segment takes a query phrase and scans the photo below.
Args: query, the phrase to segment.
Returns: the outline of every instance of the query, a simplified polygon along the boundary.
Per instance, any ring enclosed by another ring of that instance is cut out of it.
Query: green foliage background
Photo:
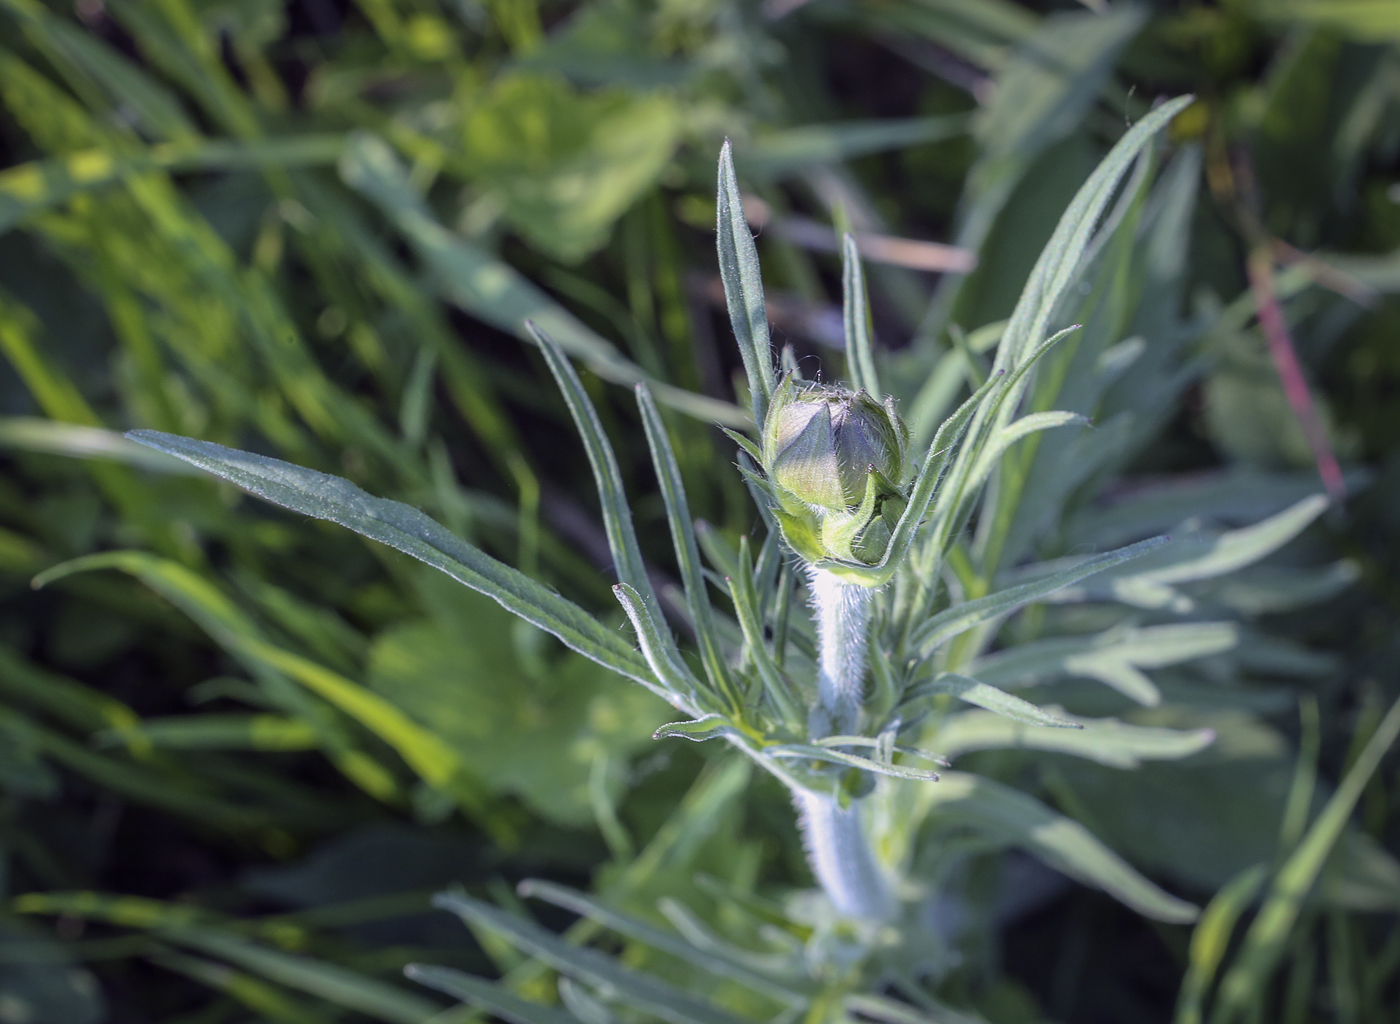
[[[428,1020],[448,1005],[400,974],[414,960],[508,978],[511,991],[584,1020],[676,1018],[615,1006],[477,917],[470,932],[427,900],[449,883],[514,912],[525,876],[567,884],[685,938],[782,951],[811,939],[796,893],[811,884],[782,788],[717,747],[651,739],[666,705],[437,574],[353,535],[252,502],[119,435],[148,427],[263,452],[407,502],[623,629],[584,450],[522,324],[532,317],[575,359],[618,452],[646,557],[663,589],[675,572],[629,384],[653,381],[711,560],[721,563],[757,518],[716,423],[744,424],[714,251],[714,153],[730,137],[758,232],[775,334],[809,372],[841,373],[838,230],[951,243],[976,254],[976,270],[938,275],[866,257],[883,374],[922,439],[985,372],[990,347],[1063,209],[1109,146],[1161,96],[1198,95],[1168,132],[1185,229],[1136,254],[1144,266],[1172,266],[1173,287],[1137,294],[1134,327],[1173,358],[1128,368],[1110,404],[1140,414],[1113,478],[1078,480],[1074,448],[1047,447],[1082,500],[1055,523],[1022,524],[1041,558],[1097,550],[1189,523],[1244,528],[1320,490],[1314,452],[1260,331],[1248,260],[1262,252],[1349,496],[1283,550],[1208,594],[1244,631],[1236,654],[1180,671],[1181,650],[1121,663],[1034,648],[1061,704],[1141,725],[1215,729],[1216,744],[1189,759],[1120,770],[1066,755],[960,747],[981,772],[1035,794],[1207,914],[1194,926],[1153,923],[952,821],[939,834],[949,957],[929,982],[939,1006],[917,1008],[900,978],[805,1013],[899,1021],[1395,1020],[1400,997],[1400,766],[1367,748],[1400,692],[1400,405],[1400,12],[1383,0],[1084,5],[979,0],[597,1],[267,0],[48,3],[0,0],[0,460],[0,889],[0,1022]],[[655,942],[575,922],[568,933],[747,1019],[773,1017],[772,994],[710,979]],[[1107,626],[1041,604],[1006,624],[1004,648]],[[1085,678],[1161,689],[1161,705],[1139,709],[1082,685]],[[33,591],[36,573],[104,551],[92,568]],[[573,918],[531,906],[557,932]]]

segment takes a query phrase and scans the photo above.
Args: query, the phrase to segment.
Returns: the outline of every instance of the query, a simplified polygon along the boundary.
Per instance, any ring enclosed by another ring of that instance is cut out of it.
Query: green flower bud
[[[879,562],[904,501],[900,486],[904,475],[908,432],[888,399],[883,406],[866,392],[799,384],[786,377],[774,395],[764,423],[762,460],[770,488],[778,502],[777,514],[789,544],[808,561],[836,559],[869,563]]]

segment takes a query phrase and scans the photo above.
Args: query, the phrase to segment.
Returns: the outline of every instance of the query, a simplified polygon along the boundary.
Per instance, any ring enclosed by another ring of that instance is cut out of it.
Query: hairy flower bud
[[[762,463],[778,505],[777,515],[790,545],[807,560],[841,559],[873,563],[879,560],[904,501],[900,486],[904,474],[908,433],[889,401],[882,405],[866,393],[828,387],[801,385],[786,377],[775,392],[763,428]]]

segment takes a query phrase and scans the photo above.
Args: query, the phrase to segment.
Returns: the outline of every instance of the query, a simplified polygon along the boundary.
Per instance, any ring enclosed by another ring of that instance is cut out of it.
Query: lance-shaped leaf
[[[741,543],[736,574],[729,579],[731,595],[750,656],[767,693],[781,716],[793,728],[805,727],[807,715],[799,696],[772,658],[764,641],[763,628],[758,609],[758,596],[755,588],[747,539],[743,537]]]
[[[994,780],[961,772],[947,772],[939,785],[920,789],[920,797],[942,825],[971,828],[995,841],[1023,848],[1073,878],[1104,891],[1138,912],[1161,921],[1184,923],[1196,920],[1198,907],[1169,894],[1152,883],[1076,821],[1058,814],[1030,796]]]
[[[628,643],[575,604],[461,539],[410,505],[374,497],[347,480],[274,459],[210,443],[156,431],[140,430],[126,434],[129,438],[178,457],[257,496],[302,514],[334,522],[422,561],[491,598],[516,615],[559,638],[567,647],[658,692],[658,687],[645,660]]]
[[[524,952],[539,959],[561,973],[585,984],[608,987],[618,999],[655,1018],[674,1024],[738,1024],[738,1019],[710,1004],[702,1002],[683,991],[653,977],[629,969],[597,950],[575,946],[532,922],[462,894],[442,892],[433,898],[434,905],[457,914],[470,924],[496,933]]]
[[[679,467],[664,423],[647,386],[638,383],[636,394],[656,474],[661,487],[674,549],[684,588],[687,605],[700,650],[702,664],[712,687],[720,694],[731,696],[735,693],[733,681],[717,635],[693,523]]]
[[[1001,686],[1029,686],[1065,677],[1085,677],[1099,680],[1141,704],[1154,707],[1160,700],[1158,689],[1142,669],[1164,667],[1223,652],[1236,646],[1240,635],[1236,624],[1229,622],[1199,622],[1116,629],[1090,636],[1054,637],[1015,646],[981,659],[967,666],[967,674]]]
[[[936,772],[912,768],[890,762],[878,761],[816,744],[783,744],[763,748],[760,754],[764,757],[774,757],[787,759],[804,758],[852,767],[896,778],[919,781],[936,782],[941,777]]]
[[[700,684],[682,660],[668,633],[662,632],[639,595],[626,584],[620,583],[613,587],[614,595],[622,606],[637,634],[643,655],[655,676],[666,690],[668,698],[675,705],[693,713],[699,713],[695,700]]]
[[[1118,768],[1131,769],[1148,760],[1175,760],[1188,757],[1206,748],[1214,741],[1215,733],[1209,728],[1185,730],[1127,724],[1114,720],[1073,719],[1082,728],[1075,730],[1029,725],[996,713],[968,711],[946,716],[923,741],[950,759],[975,750],[1028,749],[1068,754]]]
[[[956,605],[928,619],[915,633],[913,645],[921,657],[927,657],[949,639],[986,622],[1009,613],[1026,604],[1043,598],[1092,575],[1141,556],[1167,543],[1166,538],[1152,538],[1117,550],[1089,558],[1071,567],[1035,580],[1005,589],[982,598]]]
[[[622,935],[669,954],[720,977],[732,980],[784,1002],[806,1001],[805,993],[756,972],[738,956],[728,956],[698,948],[680,936],[665,932],[647,923],[614,910],[580,891],[543,880],[527,879],[517,887],[521,896],[537,898],[590,919]]]
[[[945,694],[1017,722],[1032,725],[1068,729],[1083,729],[1082,724],[1049,712],[1030,702],[978,680],[953,673],[941,673],[938,677],[920,684],[913,689],[904,703],[908,706],[935,696]]]
[[[604,431],[596,411],[568,357],[542,330],[532,323],[526,323],[531,336],[540,348],[568,406],[585,448],[596,484],[607,539],[619,581],[635,592],[648,612],[660,611],[637,540],[630,509],[613,448]],[[658,641],[671,659],[679,659],[674,638],[662,619],[654,623]]]
[[[1175,590],[1176,585],[1216,578],[1255,562],[1276,550],[1299,534],[1329,506],[1325,495],[1317,494],[1304,499],[1261,522],[1214,537],[1184,536],[1167,552],[1161,553],[1165,564],[1129,575],[1118,575],[1109,582],[1112,596],[1126,603],[1148,608],[1170,607],[1173,611],[1186,612],[1194,608],[1194,601]]]
[[[867,291],[859,253],[853,236],[848,233],[842,239],[843,271],[843,312],[848,372],[856,389],[864,389],[878,401],[882,399],[873,357],[873,345]]]
[[[562,1010],[527,1001],[500,985],[455,969],[424,964],[410,963],[404,969],[405,976],[432,989],[461,1000],[514,1024],[580,1024],[579,1018]]]
[[[717,244],[721,276],[730,318],[749,385],[751,406],[755,423],[761,428],[775,384],[770,334],[757,250],[745,218],[734,168],[731,145],[726,139],[720,155],[717,197]]]

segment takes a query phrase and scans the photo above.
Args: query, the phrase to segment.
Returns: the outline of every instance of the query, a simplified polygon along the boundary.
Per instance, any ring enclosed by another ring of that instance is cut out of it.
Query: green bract
[[[902,487],[910,434],[888,398],[883,405],[863,390],[854,393],[843,388],[804,384],[788,375],[779,384],[766,415],[762,436],[762,463],[784,535],[796,552],[809,562],[837,559],[875,564],[883,555],[906,502]]]

